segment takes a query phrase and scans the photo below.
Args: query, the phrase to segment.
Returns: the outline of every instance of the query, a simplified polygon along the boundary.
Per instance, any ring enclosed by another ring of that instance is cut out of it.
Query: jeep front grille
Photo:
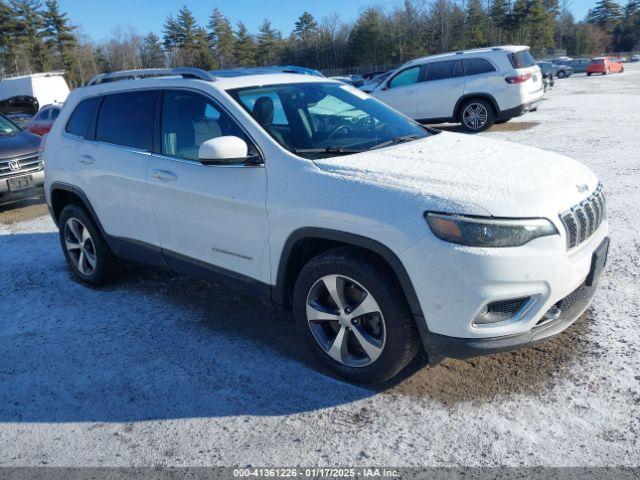
[[[3,178],[35,172],[41,170],[43,166],[38,153],[30,153],[32,154],[0,159],[0,178]]]
[[[573,207],[567,211],[560,214],[560,218],[565,228],[567,236],[567,250],[576,247],[589,238],[600,226],[606,215],[605,197],[603,187],[600,183],[595,191],[586,199]]]

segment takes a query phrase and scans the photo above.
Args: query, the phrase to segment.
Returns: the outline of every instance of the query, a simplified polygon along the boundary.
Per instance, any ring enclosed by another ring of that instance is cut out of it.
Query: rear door
[[[464,58],[463,64],[466,81],[464,93],[467,95],[471,95],[475,93],[487,93],[499,100],[500,93],[505,89],[506,83],[502,75],[494,64],[487,59],[479,58]],[[536,67],[539,72],[541,67]]]
[[[402,70],[392,76],[387,82],[383,82],[377,89],[372,92],[372,95],[393,108],[412,118],[416,118],[416,88],[421,76],[422,66],[413,66]]]
[[[461,60],[448,60],[425,64],[420,83],[416,86],[416,106],[418,119],[448,119],[453,117],[455,106],[459,98],[463,95],[465,83]]]
[[[75,173],[79,186],[87,196],[103,227],[108,235],[152,245],[158,245],[157,231],[153,219],[146,181],[146,173],[152,147],[157,92],[152,90],[106,94],[93,102],[100,102],[97,118],[89,128],[87,139],[78,143],[70,167]]]

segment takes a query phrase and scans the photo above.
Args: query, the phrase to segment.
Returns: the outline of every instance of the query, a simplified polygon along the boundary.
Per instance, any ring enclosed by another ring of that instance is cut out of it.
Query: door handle
[[[81,163],[85,165],[95,164],[95,158],[90,155],[89,155],[84,154],[80,156],[79,161]]]
[[[178,178],[177,177],[174,173],[168,171],[160,170],[154,170],[153,173],[153,177],[159,180],[166,181],[174,181]]]

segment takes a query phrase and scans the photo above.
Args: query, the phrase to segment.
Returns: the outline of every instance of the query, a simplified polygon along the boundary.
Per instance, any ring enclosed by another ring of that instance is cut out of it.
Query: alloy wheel
[[[467,105],[463,112],[463,122],[468,128],[473,130],[477,130],[481,128],[486,124],[488,117],[488,113],[486,108],[483,104],[479,103],[471,103]]]
[[[306,317],[313,336],[325,353],[338,362],[349,367],[364,367],[376,361],[382,353],[385,345],[386,332],[384,318],[378,303],[370,292],[358,282],[344,275],[325,275],[316,281],[308,292],[306,304]]]
[[[97,261],[95,245],[89,231],[83,223],[76,218],[69,218],[64,227],[64,234],[65,246],[73,265],[80,274],[84,276],[91,276],[95,270]]]

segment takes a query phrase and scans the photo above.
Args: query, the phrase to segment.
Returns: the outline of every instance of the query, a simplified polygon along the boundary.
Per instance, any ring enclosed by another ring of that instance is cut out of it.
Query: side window
[[[153,127],[156,95],[156,91],[137,91],[105,95],[98,116],[96,131],[96,140],[138,149],[151,150],[152,146]]]
[[[457,77],[462,75],[460,60],[454,61],[447,61],[430,63],[426,65],[425,77],[425,81],[429,81],[442,80]]]
[[[249,155],[255,155],[256,151],[242,130],[231,117],[211,100],[202,95],[193,92],[178,90],[169,90],[164,92],[162,109],[161,134],[162,154],[169,156],[191,160],[199,160],[199,146],[207,140],[228,135],[240,137],[249,145]]]
[[[60,113],[60,109],[56,108],[51,110],[51,120],[54,121],[56,120]]]
[[[81,101],[75,109],[66,125],[66,132],[75,135],[83,137],[87,135],[88,128],[92,121],[100,101],[100,97],[93,97]]]
[[[394,88],[414,84],[418,82],[420,74],[420,66],[416,66],[405,70],[396,75],[389,83],[389,88]]]
[[[488,73],[496,71],[491,63],[484,59],[478,58],[473,58],[469,59],[464,59],[464,67],[465,75],[469,76]],[[544,66],[547,67],[547,65]]]

